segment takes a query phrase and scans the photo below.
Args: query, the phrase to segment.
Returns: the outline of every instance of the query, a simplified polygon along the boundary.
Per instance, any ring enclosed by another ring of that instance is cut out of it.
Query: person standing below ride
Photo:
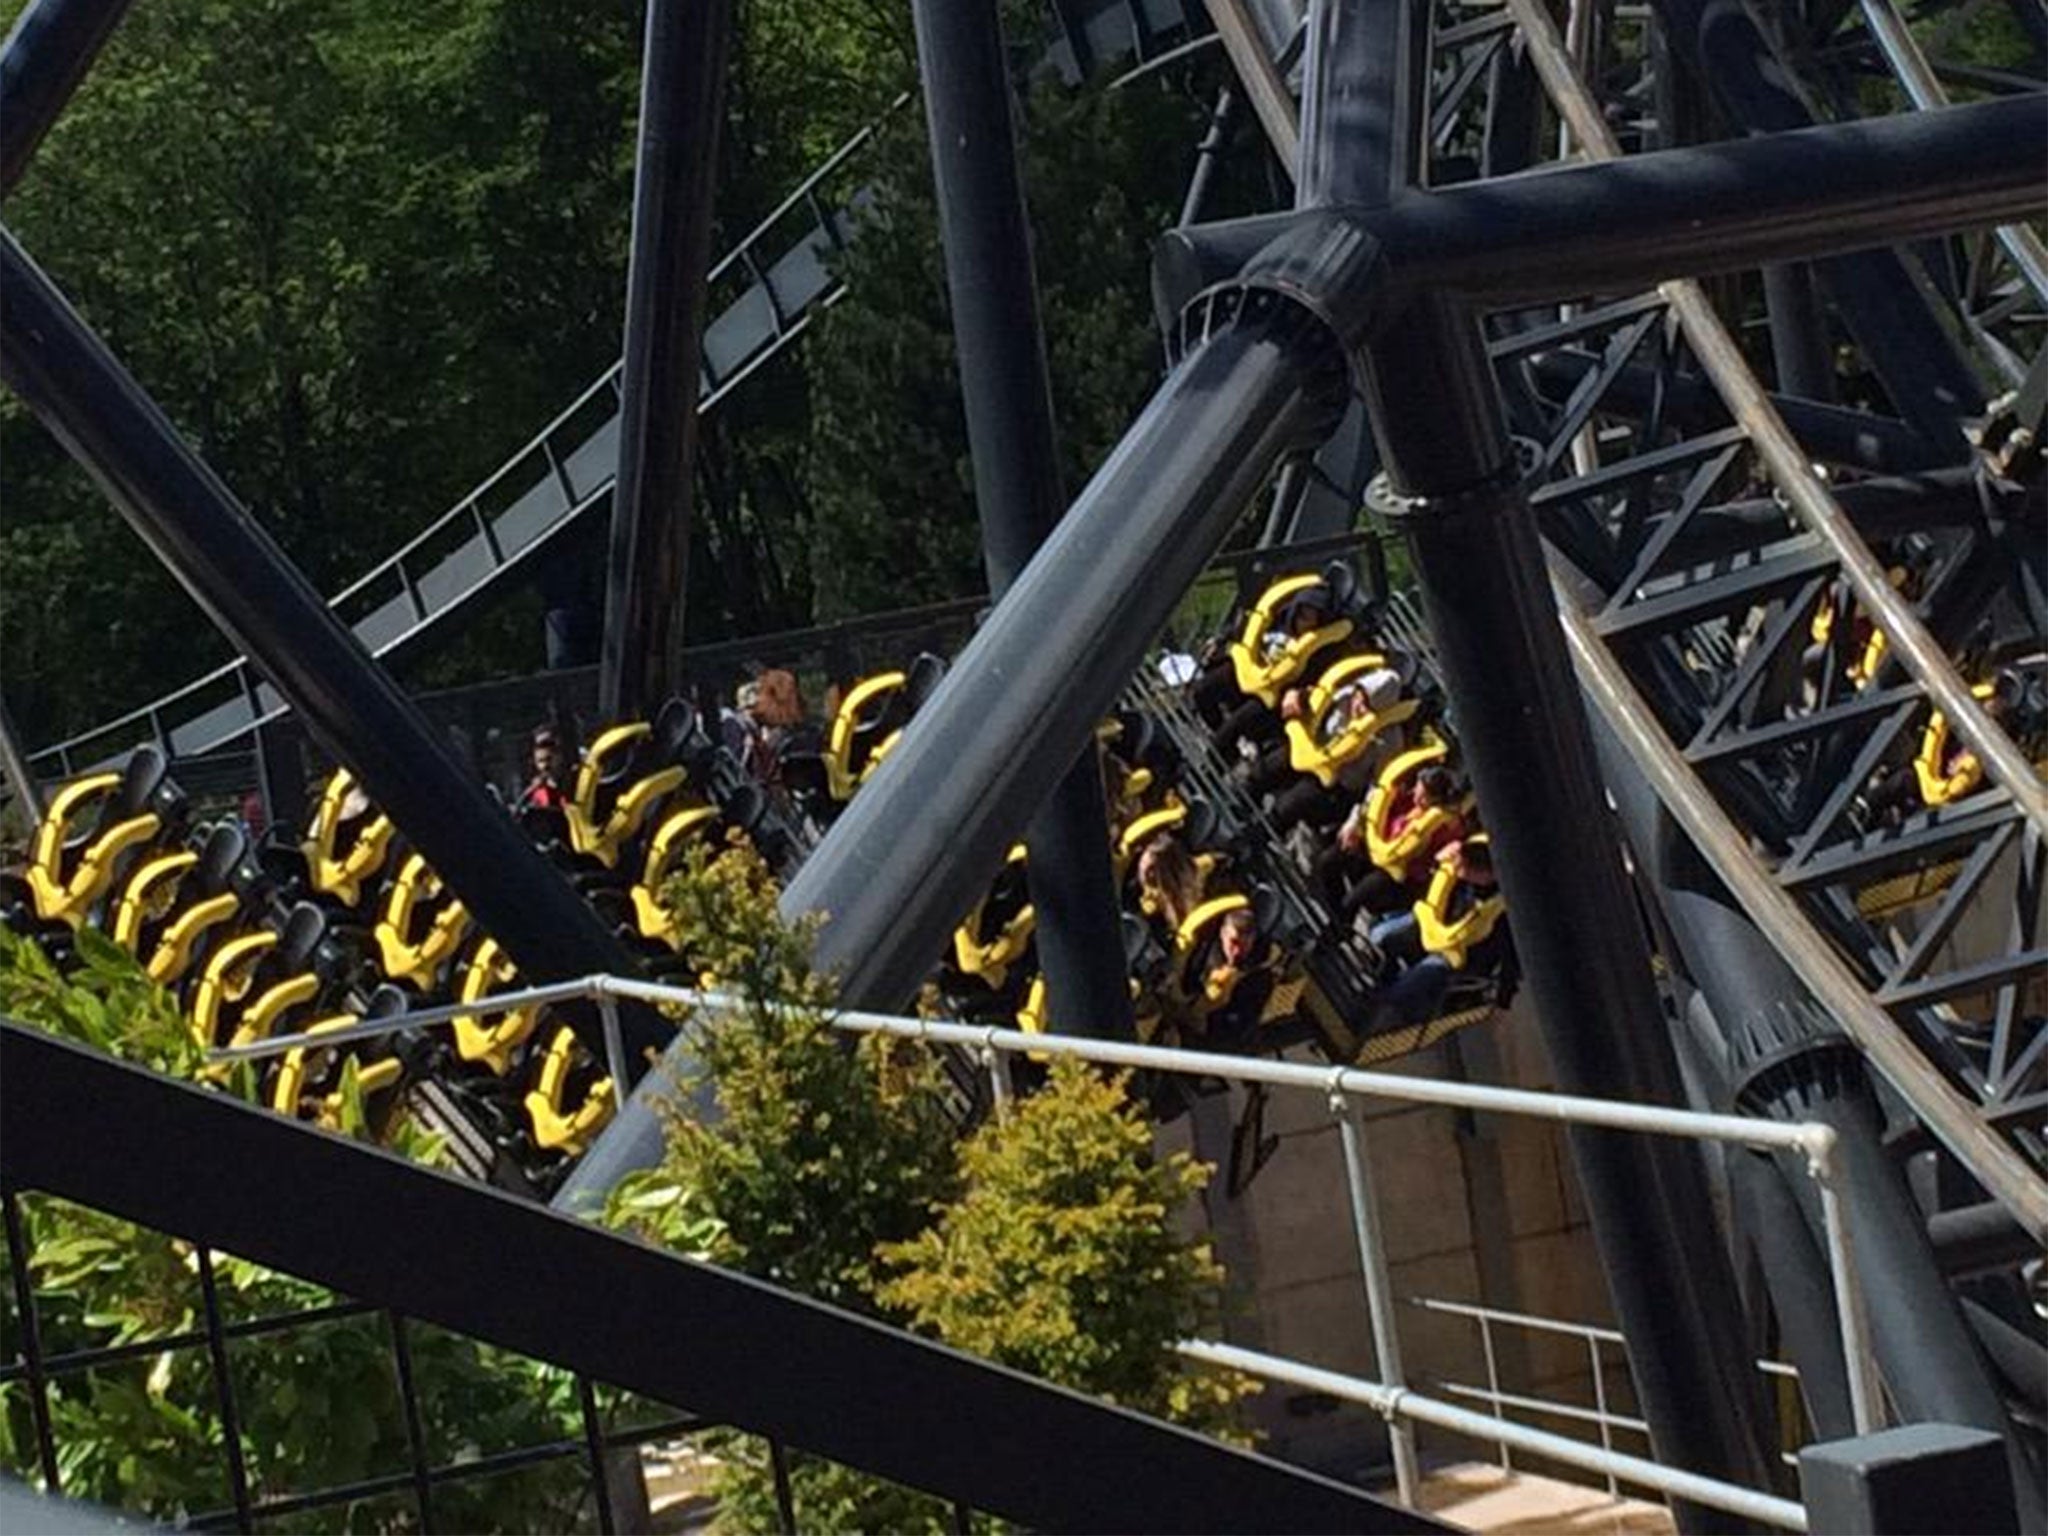
[[[565,807],[568,798],[564,783],[568,765],[557,734],[551,726],[541,726],[533,732],[529,748],[531,775],[515,802],[515,809],[521,812],[532,810],[559,812]]]
[[[1424,902],[1374,925],[1369,937],[1386,965],[1373,1004],[1371,1029],[1424,1022],[1437,1014],[1456,974],[1492,975],[1511,961],[1512,948],[1489,845],[1482,837],[1468,837],[1439,851],[1436,865],[1454,872],[1456,884],[1433,916],[1457,933],[1458,943],[1444,950],[1430,948],[1423,921]]]

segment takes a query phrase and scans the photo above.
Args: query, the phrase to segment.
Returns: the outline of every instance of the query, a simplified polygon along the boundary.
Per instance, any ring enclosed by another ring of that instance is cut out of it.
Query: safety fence
[[[1416,1392],[1407,1384],[1378,1197],[1359,1116],[1361,1102],[1379,1100],[1521,1116],[1558,1123],[1796,1153],[1818,1192],[1857,1432],[1880,1428],[1881,1401],[1853,1238],[1838,1190],[1834,1130],[1826,1125],[1704,1113],[1549,1092],[1433,1080],[1354,1069],[1191,1051],[848,1010],[831,1016],[847,1033],[891,1036],[964,1052],[987,1073],[996,1113],[1005,1113],[1013,1095],[1006,1059],[1068,1057],[1104,1066],[1320,1095],[1341,1137],[1350,1222],[1358,1253],[1380,1380],[1357,1378],[1211,1341],[1187,1341],[1181,1348],[1190,1357],[1363,1404],[1388,1418],[1399,1498],[1413,1506],[1420,1481],[1412,1425],[1433,1424],[1583,1470],[1786,1529],[1805,1530],[1804,1508],[1793,1501],[1534,1428]],[[601,1014],[610,1074],[622,1101],[629,1075],[617,1005],[623,1000],[712,1015],[742,1005],[726,994],[600,976],[493,996],[488,1011],[593,1001]],[[221,1062],[255,1060],[310,1046],[329,1048],[476,1015],[477,1006],[452,1005],[308,1036],[283,1037],[212,1053]]]

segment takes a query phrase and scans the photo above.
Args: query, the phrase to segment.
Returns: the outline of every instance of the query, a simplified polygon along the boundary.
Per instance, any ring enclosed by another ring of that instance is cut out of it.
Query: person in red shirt
[[[569,798],[563,784],[567,763],[557,735],[552,727],[542,726],[534,731],[530,746],[531,777],[514,804],[517,812],[539,811],[561,814]]]

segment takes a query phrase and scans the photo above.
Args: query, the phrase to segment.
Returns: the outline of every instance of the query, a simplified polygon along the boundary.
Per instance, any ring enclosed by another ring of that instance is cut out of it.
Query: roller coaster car
[[[220,930],[242,912],[248,852],[248,835],[234,822],[214,826],[199,846],[148,858],[131,875],[116,906],[112,935],[116,943],[136,956],[153,982],[169,986],[181,981]]]
[[[1417,859],[1433,846],[1446,829],[1472,806],[1469,794],[1455,805],[1430,808],[1395,827],[1396,819],[1405,808],[1413,777],[1425,767],[1445,762],[1449,756],[1449,745],[1436,740],[1400,753],[1385,765],[1367,798],[1363,817],[1366,851],[1373,864],[1397,880],[1407,881]]]
[[[347,768],[337,768],[326,782],[301,849],[306,879],[311,891],[353,909],[363,902],[365,885],[382,875],[393,854],[396,829],[389,816],[376,809]]]
[[[1301,678],[1315,657],[1348,638],[1355,631],[1355,579],[1348,566],[1336,561],[1321,574],[1289,576],[1270,585],[1246,614],[1237,636],[1227,648],[1239,692],[1277,709],[1282,693]],[[1321,624],[1293,634],[1285,616],[1313,596],[1326,616]]]
[[[447,893],[439,876],[434,873],[420,854],[409,854],[389,889],[374,934],[382,969],[390,979],[405,982],[424,994],[435,990],[442,967],[452,958],[470,929],[471,920],[464,904]]]
[[[849,691],[834,716],[825,744],[824,761],[828,793],[834,801],[846,802],[900,740],[902,730],[942,680],[946,666],[941,658],[922,652],[906,670],[887,672],[862,680]]]
[[[343,1129],[348,1107],[344,1083],[348,1062],[354,1061],[356,1086],[362,1112],[373,1134],[379,1134],[395,1105],[405,1068],[397,1055],[383,1054],[384,1042],[369,1041],[359,1048],[321,1049],[309,1046],[292,1049],[280,1060],[264,1097],[277,1113],[312,1120],[331,1129]],[[410,1000],[401,989],[385,985],[377,989],[361,1013],[345,1012],[327,1015],[296,1031],[308,1035],[328,1034],[362,1022],[397,1016],[407,1011]]]
[[[484,1066],[496,1077],[506,1077],[517,1054],[538,1027],[546,1005],[538,1004],[458,1016],[453,1020],[452,1035],[456,1053],[462,1061]],[[496,992],[512,987],[518,978],[517,968],[493,938],[481,936],[457,970],[457,1001],[477,1004]]]
[[[168,761],[161,749],[147,744],[134,750],[122,770],[92,774],[59,788],[37,828],[25,877],[37,914],[43,920],[77,928],[146,848],[182,819],[186,798],[168,774]]]
[[[640,937],[661,943],[679,953],[683,937],[672,912],[661,900],[663,888],[680,865],[683,854],[693,843],[715,837],[724,820],[721,810],[714,806],[695,805],[669,810],[648,842],[645,857],[630,894],[633,922]],[[751,788],[762,803],[756,814],[765,807],[765,798],[755,785]]]
[[[1026,848],[1019,843],[1010,848],[1005,863],[985,893],[954,932],[953,961],[960,975],[976,980],[994,992],[1002,992],[1013,969],[1030,950],[1035,929],[1035,910],[1029,898]]]
[[[597,737],[578,766],[574,789],[564,808],[571,848],[610,869],[616,868],[622,847],[639,832],[661,802],[685,784],[689,772],[678,760],[696,724],[695,711],[681,700],[672,700],[652,723],[638,722],[610,727]]]
[[[540,1059],[534,1088],[526,1094],[524,1103],[535,1143],[544,1150],[572,1155],[580,1153],[615,1112],[614,1086],[609,1075],[590,1076],[595,1070],[571,1029],[559,1027]],[[585,1080],[580,1093],[574,1092],[574,1079]],[[564,1108],[573,1095],[577,1099],[574,1109]]]
[[[1357,708],[1366,680],[1375,672],[1392,672],[1385,655],[1369,652],[1339,660],[1311,687],[1301,716],[1284,722],[1291,766],[1298,772],[1311,775],[1326,788],[1334,787],[1343,769],[1364,755],[1383,732],[1414,717],[1423,705],[1417,697],[1400,698],[1383,708]]]

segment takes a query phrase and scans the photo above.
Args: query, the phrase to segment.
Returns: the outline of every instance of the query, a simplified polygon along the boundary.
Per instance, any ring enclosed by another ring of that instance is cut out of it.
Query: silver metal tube
[[[1764,1149],[1811,1152],[1816,1127],[1529,1090],[1437,1081],[1347,1068],[1334,1069],[1209,1052],[1197,1052],[848,1010],[832,1014],[834,1026],[856,1033],[879,1033],[997,1051],[1074,1057],[1094,1063],[1425,1104],[1525,1115],[1550,1121],[1724,1142]],[[613,997],[717,1011],[742,1006],[730,995],[609,976],[591,977],[504,993],[474,1003],[444,1005],[312,1036],[294,1035],[208,1052],[209,1061],[259,1060],[310,1044],[332,1046],[515,1007],[583,998]]]
[[[1477,1319],[1484,1317],[1537,1331],[1568,1334],[1609,1343],[1625,1344],[1625,1336],[1617,1329],[1531,1315],[1504,1309],[1484,1307],[1434,1298],[1412,1298],[1410,1304],[1420,1309]]]
[[[1364,1155],[1355,1106],[1341,1094],[1333,1094],[1329,1105],[1339,1129],[1348,1186],[1353,1230],[1364,1280],[1378,1371],[1386,1382],[1405,1389],[1406,1383],[1382,1228],[1370,1168]],[[1413,1435],[1408,1425],[1388,1416],[1388,1429],[1400,1502],[1416,1508],[1419,1478]]]
[[[1401,1416],[1546,1457],[1588,1471],[1617,1478],[1683,1500],[1719,1509],[1778,1528],[1802,1532],[1808,1529],[1806,1510],[1796,1502],[1665,1466],[1640,1457],[1600,1449],[1577,1440],[1468,1410],[1415,1392],[1298,1363],[1235,1346],[1190,1340],[1176,1346],[1183,1357],[1363,1404],[1380,1413]]]
[[[1503,1404],[1496,1353],[1491,1330],[1491,1319],[1483,1314],[1478,1317],[1484,1359],[1488,1383],[1487,1395],[1494,1417],[1500,1417]],[[1503,1439],[1499,1446],[1500,1463],[1504,1470],[1512,1470],[1511,1455],[1508,1443]]]
[[[625,1054],[616,998],[608,993],[600,993],[599,1002],[608,1071],[612,1081],[615,1104],[619,1109],[623,1109],[630,1091]]]
[[[1834,1137],[1830,1130],[1825,1139],[1816,1136],[1814,1149],[1808,1153],[1807,1169],[1818,1188],[1842,1342],[1854,1425],[1858,1434],[1870,1434],[1883,1427],[1881,1385],[1845,1207],[1837,1190],[1831,1154]]]
[[[468,1003],[442,1005],[313,1034],[278,1036],[242,1046],[213,1049],[206,1054],[209,1063],[267,1059],[305,1046],[336,1047],[376,1039],[409,1029],[443,1025],[454,1020],[530,1006],[603,996],[606,978],[594,976],[502,993]]]
[[[1514,1408],[1578,1423],[1599,1424],[1603,1416],[1596,1410],[1561,1401],[1529,1396],[1506,1391],[1493,1392],[1486,1388],[1464,1383],[1442,1380],[1434,1384],[1434,1390],[1453,1398],[1464,1398],[1490,1403],[1497,1401],[1500,1407]],[[1647,1439],[1650,1433],[1647,1421],[1627,1415],[1610,1413],[1605,1416],[1607,1426],[1640,1435]]]
[[[1603,1450],[1612,1451],[1612,1428],[1609,1418],[1600,1350],[1600,1340],[1589,1336],[1586,1340],[1593,1386],[1595,1391],[1597,1420]],[[1618,1496],[1619,1490],[1616,1477],[1610,1472],[1605,1479],[1610,1496]]]
[[[1867,28],[1916,110],[1934,110],[1949,105],[1949,96],[1910,31],[1889,0],[1862,0],[1861,7]],[[2016,224],[2000,227],[1993,232],[2038,300],[2048,300],[2048,248],[2029,226]]]
[[[999,1118],[1007,1118],[1012,1106],[1012,1093],[1006,1065],[1000,1052],[992,1042],[984,1041],[980,1049],[981,1060],[989,1074],[994,1107]]]

